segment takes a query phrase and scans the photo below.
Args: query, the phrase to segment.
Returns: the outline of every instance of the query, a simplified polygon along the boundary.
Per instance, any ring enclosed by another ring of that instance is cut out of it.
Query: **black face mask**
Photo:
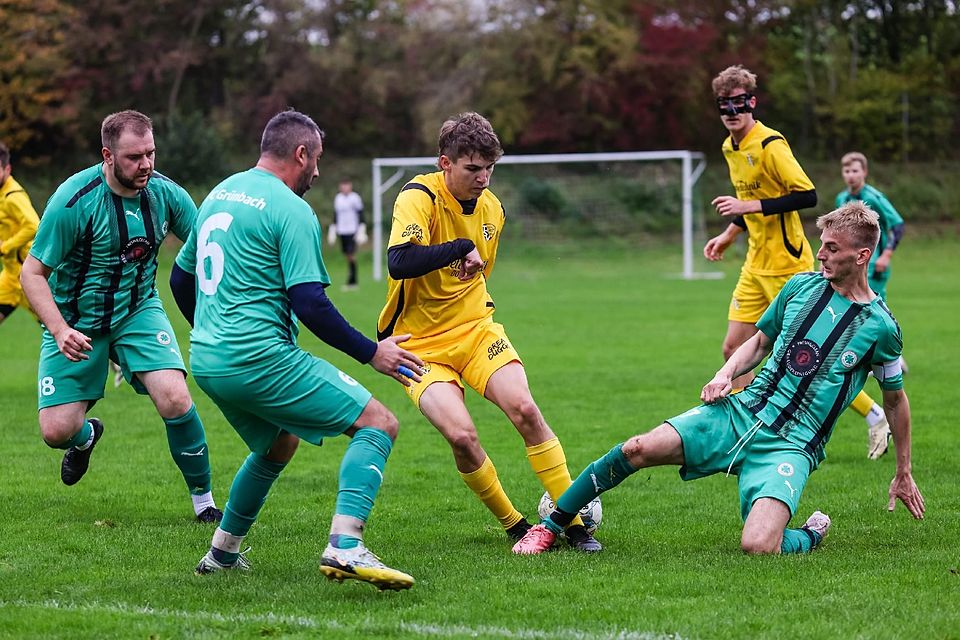
[[[745,93],[733,96],[721,96],[716,98],[716,103],[720,114],[726,116],[735,116],[739,114],[750,113],[754,110],[750,105],[750,101],[754,96],[748,93]]]

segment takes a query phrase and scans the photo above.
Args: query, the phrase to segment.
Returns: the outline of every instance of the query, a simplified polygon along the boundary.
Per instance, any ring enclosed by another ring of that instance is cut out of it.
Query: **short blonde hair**
[[[861,248],[868,248],[872,251],[876,251],[880,237],[879,215],[861,201],[852,201],[839,208],[818,218],[816,222],[818,228],[822,230],[833,230],[845,233]]]
[[[737,88],[741,88],[751,94],[755,91],[757,84],[757,76],[740,64],[728,67],[719,73],[712,81],[712,88],[715,96],[729,96],[731,91]]]
[[[868,171],[868,163],[867,159],[863,153],[854,151],[845,154],[841,160],[841,166],[845,167],[855,162],[859,162],[864,170],[864,171]]]

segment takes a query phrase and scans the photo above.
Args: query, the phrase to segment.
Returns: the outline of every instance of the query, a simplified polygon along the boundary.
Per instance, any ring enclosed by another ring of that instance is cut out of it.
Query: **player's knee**
[[[270,451],[265,456],[268,461],[286,464],[292,459],[299,445],[300,439],[292,434],[283,431],[275,440],[271,447]]]
[[[396,441],[399,430],[399,422],[392,412],[385,410],[383,418],[375,428],[376,428],[384,432],[394,441]]]
[[[722,354],[725,361],[735,352],[740,345],[734,340],[728,338],[724,340],[722,347]]]
[[[621,448],[623,453],[634,468],[640,468],[652,465],[654,451],[650,439],[647,434],[640,434],[634,436],[626,441]]]
[[[47,446],[53,448],[58,448],[75,435],[83,425],[82,422],[77,422],[72,420],[54,419],[40,419],[40,431],[42,439]]]
[[[541,412],[532,397],[527,396],[519,401],[508,409],[508,415],[515,426],[522,432],[533,432],[541,430],[546,426]]]
[[[454,453],[457,458],[473,458],[475,453],[480,449],[478,437],[475,429],[471,428],[464,428],[449,434],[447,439]]]
[[[780,552],[780,539],[760,532],[751,532],[745,529],[742,535],[741,542],[741,550],[745,553],[752,555],[757,555],[774,554]]]

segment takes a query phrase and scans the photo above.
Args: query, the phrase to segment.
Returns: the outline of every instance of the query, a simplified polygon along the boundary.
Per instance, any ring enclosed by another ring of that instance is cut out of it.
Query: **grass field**
[[[399,415],[401,430],[367,534],[368,545],[388,562],[418,578],[411,592],[381,593],[365,584],[329,584],[316,568],[326,539],[345,438],[330,440],[321,448],[303,446],[278,483],[249,538],[253,574],[197,577],[191,571],[209,543],[212,528],[195,523],[183,483],[168,454],[163,425],[147,399],[111,384],[94,412],[108,426],[85,479],[75,487],[62,487],[58,473],[61,453],[44,447],[35,425],[37,328],[21,311],[0,328],[3,460],[0,466],[0,638],[175,638],[388,637],[565,639],[752,638],[960,638],[960,496],[957,492],[960,282],[957,237],[906,240],[895,261],[890,303],[903,328],[914,426],[914,475],[928,503],[925,521],[913,521],[902,506],[887,514],[885,494],[895,466],[892,453],[875,463],[866,459],[866,431],[860,416],[844,415],[828,448],[828,458],[808,484],[797,521],[819,508],[834,517],[834,527],[820,550],[803,557],[747,557],[740,552],[736,479],[717,477],[684,484],[672,468],[642,471],[604,497],[603,554],[589,557],[564,549],[538,557],[514,557],[495,521],[462,485],[446,445],[405,398],[396,383],[305,336],[302,343],[358,378]],[[491,283],[498,316],[525,360],[532,389],[547,419],[562,439],[574,475],[612,445],[696,404],[700,388],[717,368],[737,259],[727,259],[725,280],[683,282],[662,275],[680,270],[676,251],[656,247],[613,251],[512,247],[501,257]],[[524,456],[521,440],[496,409],[472,393],[467,396],[483,441],[516,505],[530,516],[542,492]],[[192,385],[211,445],[215,496],[223,507],[232,477],[247,453],[240,440],[207,398]],[[350,320],[371,335],[385,287],[367,280],[356,293],[340,293],[343,269],[339,254],[327,252],[335,283],[330,294]],[[186,326],[173,311],[182,346],[188,343]]]

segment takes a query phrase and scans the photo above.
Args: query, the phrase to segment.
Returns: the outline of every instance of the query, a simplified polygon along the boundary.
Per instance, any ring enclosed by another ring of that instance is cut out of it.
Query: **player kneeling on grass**
[[[738,348],[701,392],[703,404],[673,418],[649,432],[619,444],[589,466],[557,501],[557,508],[513,547],[516,554],[535,554],[547,550],[567,522],[596,495],[614,487],[640,468],[678,464],[684,481],[726,471],[739,477],[741,515],[745,520],[740,546],[747,553],[806,553],[821,543],[831,524],[829,516],[816,510],[801,528],[786,528],[798,505],[806,480],[824,458],[824,449],[838,417],[863,386],[871,368],[883,392],[884,411],[890,419],[897,456],[896,473],[889,490],[889,511],[899,498],[916,519],[924,517],[924,500],[911,475],[910,413],[899,362],[902,345],[900,329],[883,300],[867,287],[867,266],[879,239],[878,215],[861,203],[851,203],[817,219],[822,245],[817,255],[822,267],[820,272],[799,274],[788,281],[758,323],[759,332]],[[732,379],[756,367],[766,355],[771,354],[757,378],[739,394],[730,395]]]
[[[369,582],[382,589],[405,589],[413,585],[413,577],[384,565],[363,543],[363,529],[371,511],[398,428],[395,416],[350,376],[296,346],[297,318],[328,344],[406,384],[418,379],[423,362],[397,345],[408,336],[395,336],[374,344],[346,322],[323,292],[330,281],[322,258],[320,226],[313,211],[302,197],[318,174],[317,164],[323,150],[321,131],[310,117],[289,109],[274,116],[263,131],[260,157],[256,167],[227,178],[204,200],[191,233],[171,274],[171,287],[181,310],[194,327],[191,334],[191,367],[201,389],[211,397],[251,451],[233,481],[223,520],[214,534],[211,547],[195,569],[199,575],[226,569],[250,569],[239,547],[255,521],[271,487],[294,454],[301,439],[319,446],[324,438],[344,434],[352,438],[340,466],[338,494],[328,544],[322,556],[321,571],[332,580],[354,579]]]

